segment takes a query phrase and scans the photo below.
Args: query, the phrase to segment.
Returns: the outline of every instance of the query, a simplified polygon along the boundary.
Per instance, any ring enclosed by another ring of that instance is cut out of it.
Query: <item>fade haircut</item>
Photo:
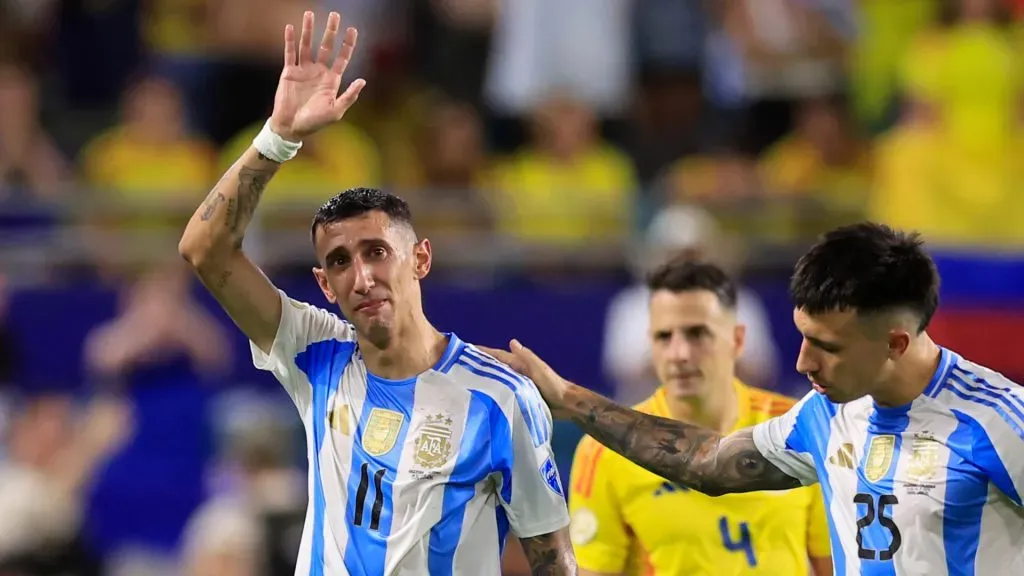
[[[711,263],[695,261],[683,255],[679,255],[658,267],[649,273],[646,280],[646,284],[651,293],[660,290],[664,290],[674,293],[694,291],[707,291],[713,293],[724,307],[729,310],[735,310],[737,301],[737,290],[734,282],[725,271]]]
[[[853,311],[862,316],[904,310],[915,314],[919,320],[918,333],[926,329],[938,305],[939,277],[934,263],[923,247],[923,241],[918,234],[897,231],[885,225],[866,222],[835,229],[825,234],[797,263],[790,284],[789,292],[795,306],[810,315],[834,311]]]
[[[393,194],[374,188],[357,187],[346,190],[336,195],[324,203],[315,213],[311,227],[311,236],[315,243],[316,232],[319,228],[328,224],[360,216],[369,212],[378,211],[385,213],[393,223],[400,223],[406,225],[412,230],[412,219],[410,207],[403,199]]]

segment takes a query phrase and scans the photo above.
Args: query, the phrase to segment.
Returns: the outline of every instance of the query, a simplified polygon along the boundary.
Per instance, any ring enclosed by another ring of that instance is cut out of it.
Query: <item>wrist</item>
[[[294,158],[303,143],[293,135],[287,132],[283,134],[274,128],[274,123],[271,119],[266,122],[260,132],[253,140],[253,145],[263,156],[276,163],[282,163]]]

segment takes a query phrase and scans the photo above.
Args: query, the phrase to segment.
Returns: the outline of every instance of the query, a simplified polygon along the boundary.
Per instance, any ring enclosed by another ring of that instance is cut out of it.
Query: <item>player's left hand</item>
[[[510,343],[509,351],[479,346],[480,349],[508,365],[518,372],[530,378],[535,383],[551,409],[554,416],[558,417],[558,411],[563,405],[567,391],[571,385],[530,349],[513,339]]]

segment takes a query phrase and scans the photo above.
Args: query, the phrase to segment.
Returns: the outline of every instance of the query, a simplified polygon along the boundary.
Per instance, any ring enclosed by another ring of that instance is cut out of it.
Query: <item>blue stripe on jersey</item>
[[[831,420],[837,412],[837,406],[822,395],[816,395],[805,401],[796,418],[797,422],[786,440],[786,448],[793,451],[812,454],[818,474],[824,503],[827,510],[833,500],[833,491],[830,481],[829,468],[825,463],[824,456],[827,452],[831,427]],[[835,576],[846,576],[845,550],[840,544],[832,548],[832,554]],[[827,513],[831,543],[841,543],[835,524],[835,519],[831,513]],[[813,451],[807,441],[798,431],[817,432],[811,441],[820,444]]]
[[[938,366],[929,383],[923,392],[923,395],[934,398],[941,390],[947,374],[949,370],[956,366],[959,356],[946,348],[940,347],[940,357]]]
[[[1005,466],[996,451],[987,431],[980,423],[962,412],[953,409],[954,414],[959,418],[969,420],[975,433],[973,449],[973,461],[987,473],[991,481],[1008,497],[1018,505],[1021,505],[1021,497],[1014,485]],[[1024,434],[1019,423],[1012,418],[1003,407],[988,398],[981,397],[978,389],[967,384],[955,371],[947,381],[945,388],[962,399],[970,402],[990,408],[1020,436],[1024,439]]]
[[[976,557],[980,538],[982,513],[987,499],[988,483],[969,476],[978,473],[974,464],[961,455],[967,454],[976,459],[979,455],[976,439],[976,422],[960,412],[953,411],[959,421],[956,429],[945,441],[950,450],[950,456],[946,466],[946,489],[943,516],[943,534],[948,574],[971,576],[975,574]]]
[[[996,404],[990,404],[1000,416],[1019,436],[1024,437],[1022,426],[1024,422],[1024,411],[1021,407],[1014,403],[1012,395],[999,391],[986,381],[971,373],[960,370],[954,370],[946,383],[952,388],[958,388],[962,391],[968,392],[973,397],[983,396],[992,400]],[[1016,418],[1011,418],[1011,414]]]
[[[520,405],[526,404],[534,418],[533,422],[538,428],[541,443],[549,442],[552,431],[552,425],[546,416],[545,403],[539,391],[534,383],[524,376],[516,372],[506,365],[493,358],[486,355],[475,349],[469,349],[467,353],[484,366],[488,366],[514,380],[518,385],[514,390],[518,399],[522,398]]]
[[[449,342],[444,353],[433,369],[442,373],[447,373],[462,354],[466,345],[453,332],[444,334],[449,338]]]
[[[871,518],[872,521],[859,529],[858,555],[861,559],[861,576],[896,576],[895,566],[888,554],[894,535],[882,522],[893,517],[892,505],[897,505],[894,494],[894,476],[900,457],[902,442],[902,434],[908,427],[910,404],[893,408],[875,406],[870,415],[862,459],[858,468],[858,493],[856,498],[866,500],[855,504],[858,518]],[[886,449],[875,453],[881,455],[883,464],[888,458],[888,467],[880,478],[873,482],[866,477],[866,469],[879,463],[872,460],[872,442],[892,442],[891,459],[886,456]]]
[[[507,513],[503,507],[499,506],[496,510],[496,517],[498,532],[499,556],[502,556],[510,526]]]
[[[452,576],[456,551],[460,543],[467,504],[476,496],[476,484],[485,479],[492,470],[490,442],[508,444],[507,439],[492,438],[491,425],[491,414],[495,411],[501,414],[500,409],[492,399],[478,391],[470,391],[470,397],[464,430],[456,462],[444,490],[441,519],[432,527],[429,542],[428,570],[431,576]]]
[[[366,397],[352,448],[351,469],[347,483],[346,522],[349,526],[349,538],[344,555],[344,564],[352,576],[364,575],[369,576],[384,574],[388,539],[392,526],[392,493],[395,472],[398,468],[413,410],[416,378],[399,381],[386,380],[367,373]],[[402,415],[401,425],[393,443],[386,453],[376,456],[369,455],[363,447],[374,408]]]
[[[351,359],[356,344],[350,341],[326,340],[309,345],[305,350],[297,355],[295,359],[296,366],[305,374],[312,387],[312,406],[311,417],[313,425],[314,446],[313,453],[313,529],[311,547],[310,576],[324,576],[324,519],[326,505],[322,482],[320,462],[320,453],[326,434],[330,398],[336,391],[344,371]]]
[[[493,360],[488,359],[474,352],[472,348],[466,347],[465,352],[459,359],[457,363],[476,375],[496,381],[504,385],[512,391],[516,398],[518,406],[523,415],[528,430],[533,440],[534,446],[539,446],[547,442],[549,432],[543,410],[534,398],[539,394],[535,390],[535,385]]]

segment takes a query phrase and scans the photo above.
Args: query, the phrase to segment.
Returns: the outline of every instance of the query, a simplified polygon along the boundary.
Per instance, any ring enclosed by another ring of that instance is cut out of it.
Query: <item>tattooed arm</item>
[[[562,576],[579,574],[567,527],[555,532],[538,536],[520,539],[525,554],[533,576]]]
[[[757,449],[750,428],[724,436],[708,429],[674,420],[645,414],[620,406],[597,394],[571,383],[566,389],[559,411],[580,426],[582,430],[609,448],[657,475],[712,496],[738,492],[787,489],[801,486],[800,482],[769,462]]]
[[[280,322],[281,302],[277,290],[241,250],[243,237],[263,192],[279,165],[265,158],[251,147],[226,173],[193,215],[179,244],[179,252],[193,267],[202,281],[241,330],[261,349],[269,353]]]

